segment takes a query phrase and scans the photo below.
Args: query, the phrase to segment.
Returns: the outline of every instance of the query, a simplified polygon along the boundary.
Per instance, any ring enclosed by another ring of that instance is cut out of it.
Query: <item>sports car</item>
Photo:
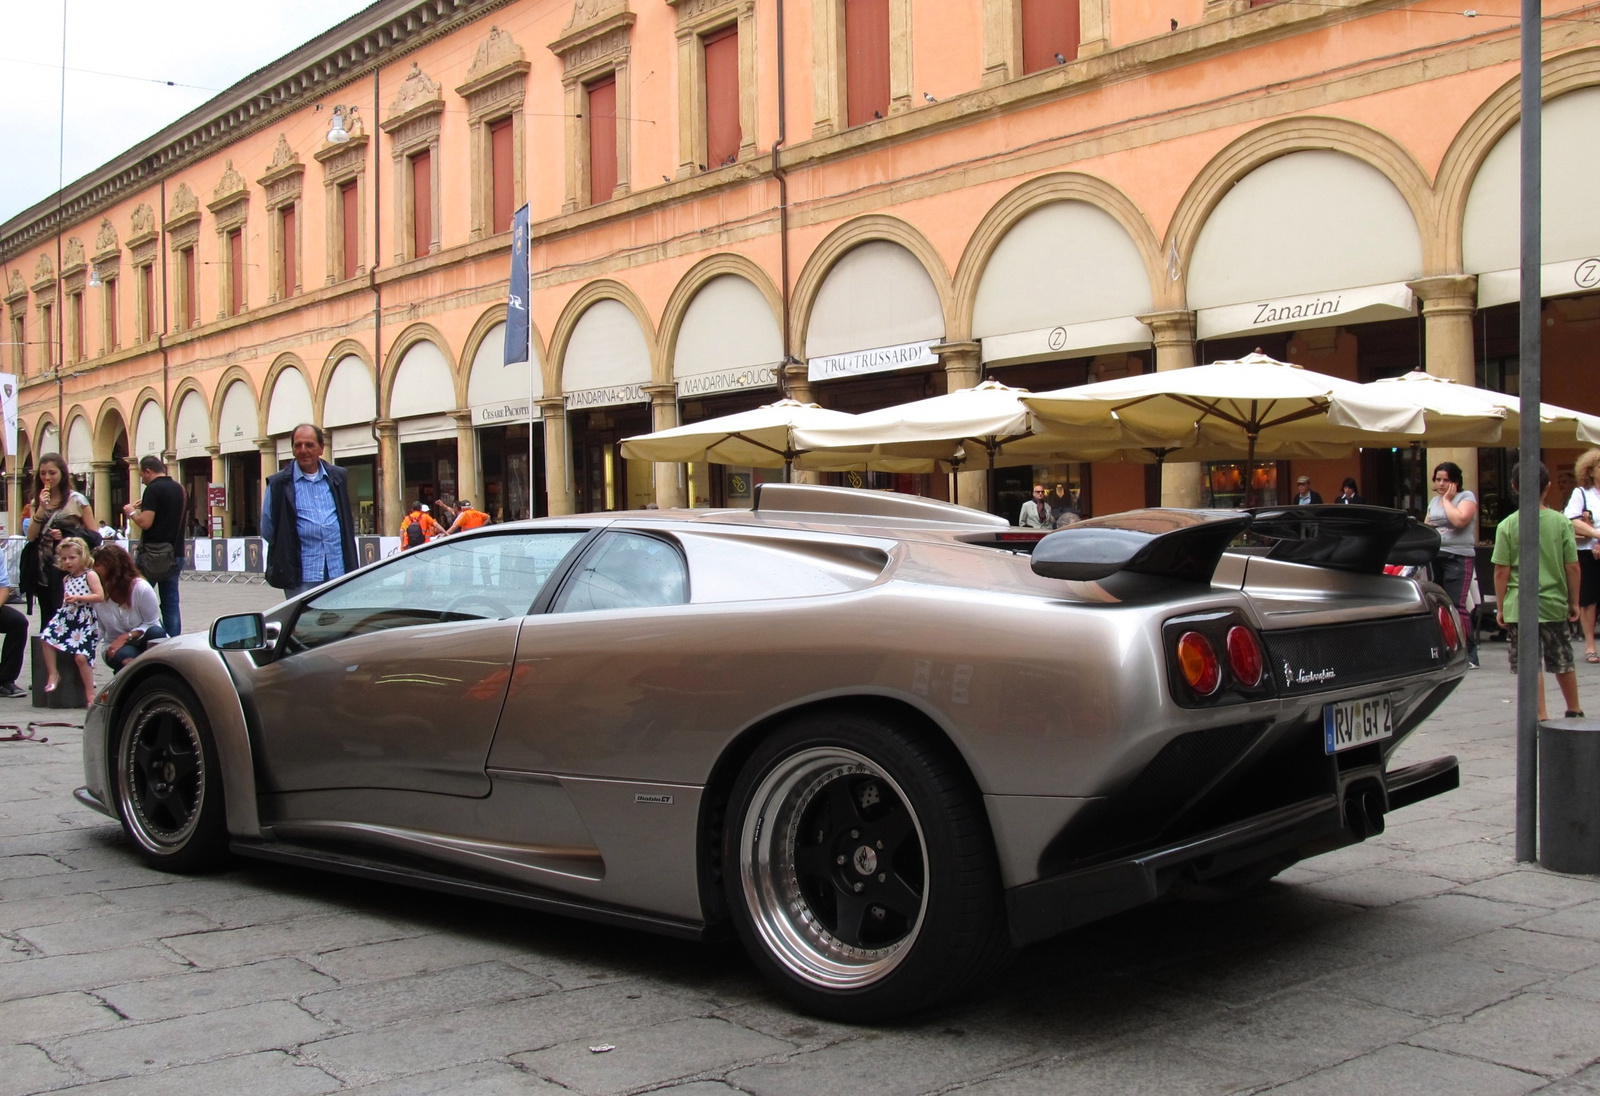
[[[1462,622],[1439,588],[1383,573],[1385,562],[1422,562],[1437,549],[1437,535],[1395,510],[1339,506],[1225,511],[1138,510],[1039,534],[972,510],[918,498],[805,485],[761,484],[752,511],[652,511],[543,518],[452,536],[377,562],[271,609],[218,619],[209,634],[166,641],[135,660],[94,699],[85,726],[82,802],[119,820],[139,855],[156,869],[198,873],[239,855],[305,865],[693,938],[732,928],[766,976],[803,1009],[849,1021],[884,1020],[967,991],[1017,947],[1177,891],[1247,888],[1297,861],[1380,833],[1387,812],[1458,786],[1454,757],[1392,768],[1393,750],[1453,689],[1466,669]]]

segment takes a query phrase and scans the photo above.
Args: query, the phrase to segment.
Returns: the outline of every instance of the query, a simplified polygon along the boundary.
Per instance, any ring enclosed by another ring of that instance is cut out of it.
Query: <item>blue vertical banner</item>
[[[504,364],[530,362],[530,323],[528,295],[529,287],[529,237],[530,215],[529,206],[525,204],[514,215],[512,227],[512,254],[504,355]]]

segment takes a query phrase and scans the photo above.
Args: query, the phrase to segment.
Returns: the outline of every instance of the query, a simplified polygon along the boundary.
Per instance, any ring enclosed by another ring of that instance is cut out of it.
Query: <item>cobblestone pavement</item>
[[[768,991],[733,944],[693,945],[477,903],[252,862],[205,879],[165,876],[140,867],[115,824],[76,805],[69,792],[81,781],[78,730],[50,727],[48,745],[0,742],[0,1095],[63,1090],[87,1093],[451,1093],[672,1091],[676,1096],[826,1093],[1223,1093],[1600,1093],[1600,877],[1565,877],[1513,862],[1512,682],[1502,646],[1485,647],[1485,664],[1404,749],[1412,760],[1452,751],[1463,759],[1463,788],[1394,814],[1382,837],[1296,867],[1250,898],[1215,904],[1169,903],[1113,918],[1029,949],[978,996],[910,1026],[842,1027],[796,1014]],[[263,607],[274,595],[262,586],[184,584],[186,621],[195,630],[219,613]],[[1600,672],[1579,663],[1590,705],[1600,709]],[[35,714],[21,701],[0,701],[0,721]]]

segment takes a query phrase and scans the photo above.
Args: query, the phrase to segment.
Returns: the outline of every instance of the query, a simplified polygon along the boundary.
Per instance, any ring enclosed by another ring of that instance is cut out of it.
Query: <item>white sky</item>
[[[62,160],[67,184],[85,175],[197,107],[222,90],[369,5],[373,0],[277,0],[249,7],[198,0],[10,0],[0,41],[0,103],[4,103],[3,139],[6,163],[0,170],[0,224],[56,192]],[[61,68],[64,9],[66,46],[65,140],[58,145],[62,112]]]

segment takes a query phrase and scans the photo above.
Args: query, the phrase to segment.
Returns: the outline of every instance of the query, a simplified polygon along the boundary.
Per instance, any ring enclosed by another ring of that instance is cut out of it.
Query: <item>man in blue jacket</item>
[[[291,598],[358,567],[352,513],[345,470],[321,460],[326,441],[322,429],[312,424],[300,424],[292,434],[294,463],[268,478],[259,527],[268,547],[266,581]]]

